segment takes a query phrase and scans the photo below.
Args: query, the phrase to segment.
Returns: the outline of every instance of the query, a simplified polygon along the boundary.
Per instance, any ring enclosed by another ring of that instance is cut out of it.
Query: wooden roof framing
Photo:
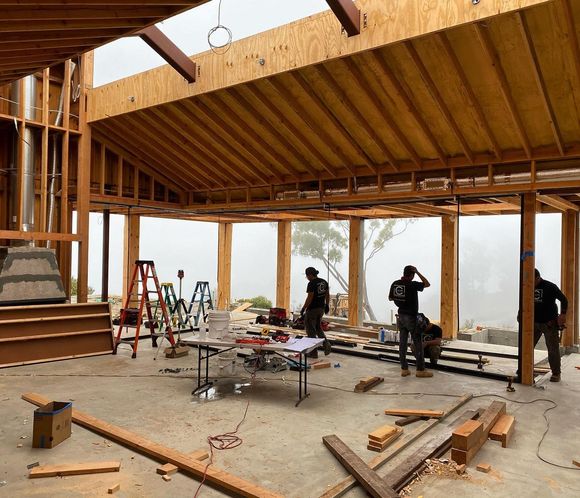
[[[77,56],[121,37],[129,35],[183,11],[202,4],[209,0],[18,0],[0,0],[0,85],[10,82]]]
[[[162,67],[93,90],[90,95],[90,119],[95,130],[105,130],[112,141],[124,140],[124,146],[153,167],[175,172],[176,179],[203,204],[214,204],[218,198],[233,199],[233,190],[270,189],[272,185],[292,190],[307,182],[332,182],[344,179],[354,192],[361,178],[375,175],[388,182],[391,176],[441,171],[454,179],[457,170],[543,160],[574,160],[580,158],[580,66],[577,60],[580,25],[580,3],[576,0],[550,0],[492,1],[466,7],[463,2],[434,2],[426,12],[418,10],[418,2],[405,2],[390,7],[378,0],[362,0],[356,4],[369,21],[358,36],[346,38],[331,11],[234,43],[226,56],[203,53],[194,57],[201,69],[197,84],[188,87],[169,67]]]

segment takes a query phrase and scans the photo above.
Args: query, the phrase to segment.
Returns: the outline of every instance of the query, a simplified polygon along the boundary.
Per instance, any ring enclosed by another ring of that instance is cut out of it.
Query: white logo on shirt
[[[406,286],[402,285],[395,285],[393,291],[394,296],[397,298],[405,298],[406,296]]]
[[[542,303],[543,301],[543,289],[535,289],[534,295],[534,299],[536,303]]]

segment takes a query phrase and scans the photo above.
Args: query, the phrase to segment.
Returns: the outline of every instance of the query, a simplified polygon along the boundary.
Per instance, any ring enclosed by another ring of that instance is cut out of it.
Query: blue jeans
[[[416,360],[416,368],[420,371],[425,369],[424,353],[423,346],[421,339],[421,334],[417,327],[417,317],[413,315],[400,314],[398,318],[398,325],[400,338],[399,353],[401,367],[404,371],[408,369],[408,363],[406,358],[408,345],[408,337],[410,333],[414,346],[414,352]]]

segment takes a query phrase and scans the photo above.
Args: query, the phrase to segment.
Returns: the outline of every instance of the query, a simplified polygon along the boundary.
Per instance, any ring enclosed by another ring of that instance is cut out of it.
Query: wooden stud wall
[[[127,298],[128,290],[134,267],[135,261],[140,258],[140,216],[135,214],[129,214],[125,216],[124,231],[123,266],[123,283],[122,302],[124,307]]]

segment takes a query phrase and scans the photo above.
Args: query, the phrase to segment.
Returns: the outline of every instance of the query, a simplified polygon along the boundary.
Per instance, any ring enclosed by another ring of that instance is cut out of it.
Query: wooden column
[[[106,208],[103,212],[103,234],[102,257],[102,274],[101,297],[101,301],[104,302],[108,301],[109,297],[109,270],[110,248],[110,210]]]
[[[441,219],[442,223],[441,272],[440,319],[441,327],[443,331],[443,337],[447,339],[453,339],[457,338],[458,326],[458,283],[457,279],[458,275],[458,262],[457,258],[458,236],[458,226],[459,222],[456,216],[443,216]]]
[[[534,366],[534,310],[535,266],[535,245],[536,193],[522,194],[521,235],[520,284],[520,308],[521,314],[519,336],[519,369],[521,382],[526,385],[532,385],[534,380],[533,370]]]
[[[291,222],[287,221],[279,221],[278,226],[277,259],[276,303],[276,306],[285,309],[289,312],[290,308],[290,294],[291,272],[291,262],[292,240],[291,232],[292,228]]]
[[[359,218],[351,218],[349,228],[349,283],[348,301],[349,305],[348,318],[348,324],[352,326],[361,326],[363,322],[363,293],[364,271],[363,263],[364,257],[364,221]]]
[[[93,51],[83,55],[81,61],[81,93],[79,99],[79,129],[80,133],[78,145],[77,186],[76,204],[77,208],[77,233],[81,238],[78,245],[78,288],[77,299],[79,303],[87,302],[88,298],[89,230],[90,200],[91,145],[91,128],[87,121],[87,104],[88,90],[92,86],[93,76]]]
[[[130,214],[125,215],[124,232],[124,249],[123,253],[124,257],[123,268],[123,287],[122,302],[124,307],[126,301],[128,289],[134,267],[135,261],[139,259],[140,241],[140,215]]]
[[[574,345],[577,334],[578,325],[577,312],[577,280],[578,262],[577,258],[578,234],[578,212],[571,210],[567,210],[562,216],[561,270],[561,289],[568,299],[569,303],[567,315],[567,327],[564,331],[562,339],[562,345],[568,347]]]
[[[232,243],[233,223],[219,223],[218,232],[218,244],[217,293],[217,309],[224,310],[228,309],[230,303],[231,293],[231,265]]]

